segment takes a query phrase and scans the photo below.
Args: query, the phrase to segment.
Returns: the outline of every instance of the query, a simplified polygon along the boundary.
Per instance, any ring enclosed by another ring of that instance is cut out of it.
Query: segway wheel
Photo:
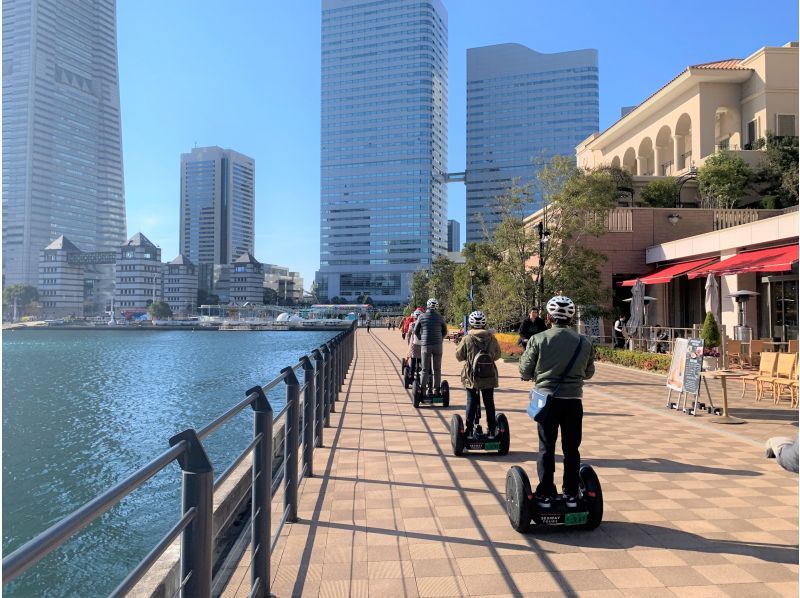
[[[524,470],[518,466],[514,466],[509,469],[506,479],[506,508],[509,519],[513,529],[520,533],[525,533],[529,530],[531,521],[531,505],[529,497],[533,495],[528,477]]]
[[[401,373],[404,378],[406,373],[407,367],[406,360],[403,358],[401,358]]]
[[[442,403],[443,407],[449,407],[450,399],[449,388],[449,384],[446,380],[441,382],[440,391],[443,400]]]
[[[464,426],[462,418],[459,414],[454,414],[451,419],[450,429],[451,435],[451,442],[454,456],[460,456],[463,454],[464,446]]]
[[[407,389],[411,386],[412,382],[412,374],[410,368],[406,368],[403,378],[404,378],[403,383],[404,381],[404,388]]]
[[[584,527],[590,530],[597,528],[601,523],[603,515],[603,498],[602,491],[598,476],[590,465],[585,464],[580,467],[579,474],[581,488],[587,506],[588,514],[588,520]]]
[[[420,383],[416,380],[414,380],[412,388],[413,400],[414,407],[417,408],[419,407],[422,393],[420,387]]]
[[[503,456],[508,454],[510,447],[510,432],[507,417],[501,413],[496,417],[496,423],[499,433],[499,439],[500,445],[498,451],[498,455]]]

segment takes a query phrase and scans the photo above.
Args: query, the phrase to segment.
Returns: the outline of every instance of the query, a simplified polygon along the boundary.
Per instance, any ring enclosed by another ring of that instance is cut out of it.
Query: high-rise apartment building
[[[460,223],[455,220],[448,220],[448,235],[447,252],[458,252],[461,250],[460,231]]]
[[[446,251],[447,191],[447,13],[440,0],[322,0],[321,113],[321,252],[317,286],[320,298],[353,298],[366,293],[377,302],[399,302],[408,299],[411,273],[421,268],[429,268],[434,257]]]
[[[208,291],[212,290],[213,265],[228,265],[243,254],[254,252],[255,178],[255,165],[253,159],[235,151],[214,147],[193,148],[190,153],[181,155],[181,203],[180,226],[180,252],[199,268],[199,288]]]
[[[126,232],[118,77],[115,0],[93,0],[89,3],[63,0],[18,0],[3,2],[2,137],[3,276],[5,284],[25,283],[37,285],[40,253],[62,234],[85,251],[115,251],[126,240]],[[113,279],[113,265],[99,267],[97,290],[110,302]]]
[[[517,43],[467,49],[467,77],[466,242],[483,241],[485,233],[491,234],[501,217],[496,198],[510,189],[516,178],[521,186],[533,180],[540,165],[555,155],[574,156],[575,146],[599,129],[599,92],[597,51],[592,49],[547,54],[539,53]],[[530,214],[540,207],[538,197],[523,208],[523,213]]]

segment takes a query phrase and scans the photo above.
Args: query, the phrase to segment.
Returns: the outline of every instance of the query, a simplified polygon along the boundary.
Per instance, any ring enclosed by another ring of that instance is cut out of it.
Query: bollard
[[[210,598],[212,579],[212,524],[213,502],[213,467],[194,429],[188,429],[168,439],[171,447],[182,441],[188,441],[188,449],[177,459],[183,472],[182,495],[182,511],[185,515],[191,509],[196,509],[196,516],[190,525],[183,531],[181,545],[181,579],[186,581],[180,595],[187,597]]]
[[[251,518],[251,587],[258,585],[261,590],[260,596],[270,596],[271,566],[271,514],[272,464],[273,410],[261,387],[257,386],[246,391],[246,396],[257,392],[257,397],[251,404],[254,414],[254,438],[260,435],[261,439],[253,451]]]
[[[303,465],[306,477],[313,477],[313,462],[314,438],[315,424],[314,426],[315,412],[315,403],[314,368],[308,356],[304,356],[299,360],[303,367],[305,388],[303,402]]]
[[[281,370],[281,374],[285,375],[286,389],[286,408],[284,458],[284,480],[285,484],[284,497],[284,507],[287,511],[287,521],[292,522],[297,521],[297,501],[298,467],[299,421],[299,382],[292,367],[286,367]]]
[[[316,438],[315,447],[323,447],[323,441],[324,407],[323,396],[324,398],[324,385],[323,358],[318,348],[312,351],[312,356],[314,360],[316,381],[315,386],[315,393],[316,397],[315,402],[316,413],[315,420],[315,434]]]

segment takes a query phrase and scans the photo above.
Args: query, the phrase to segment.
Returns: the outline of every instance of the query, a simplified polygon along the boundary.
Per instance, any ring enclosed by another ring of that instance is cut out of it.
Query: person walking
[[[555,296],[546,304],[547,317],[552,326],[549,330],[534,336],[520,359],[519,370],[523,380],[533,380],[537,391],[550,395],[538,425],[539,447],[537,467],[539,481],[534,498],[539,508],[549,508],[557,493],[554,482],[555,462],[555,447],[560,427],[562,436],[563,464],[563,493],[567,507],[576,508],[579,485],[580,448],[583,419],[582,394],[584,381],[594,376],[594,349],[589,341],[570,328],[576,309],[572,300],[564,296]]]
[[[526,346],[529,339],[536,334],[545,331],[547,328],[545,321],[540,317],[538,308],[534,307],[529,311],[528,317],[521,323],[518,333],[519,334],[518,345],[524,349]]]
[[[623,315],[620,315],[613,325],[612,336],[613,347],[617,349],[622,349],[625,345],[625,340],[624,329],[627,318]]]
[[[456,349],[456,360],[465,362],[462,370],[461,379],[467,392],[466,415],[466,433],[468,438],[473,436],[475,419],[482,398],[486,410],[488,438],[493,439],[496,435],[496,426],[494,396],[494,389],[499,386],[498,372],[494,362],[501,357],[501,349],[494,335],[486,329],[487,317],[482,311],[478,310],[471,313],[468,318],[470,329],[460,342]]]
[[[422,347],[421,354],[423,369],[421,383],[422,389],[427,389],[429,377],[433,375],[433,389],[428,391],[428,396],[440,396],[441,372],[441,366],[444,338],[447,334],[447,327],[443,316],[438,313],[439,304],[435,298],[430,298],[427,302],[425,312],[417,319],[413,329],[414,336],[419,340]]]

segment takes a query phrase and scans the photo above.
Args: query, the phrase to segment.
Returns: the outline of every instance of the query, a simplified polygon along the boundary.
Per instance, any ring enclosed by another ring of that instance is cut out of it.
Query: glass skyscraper
[[[483,241],[485,232],[491,233],[501,219],[496,198],[510,189],[515,178],[522,185],[533,180],[540,165],[555,155],[574,156],[576,145],[599,129],[599,92],[597,51],[592,49],[547,54],[539,53],[517,43],[467,49],[467,79],[466,242]],[[525,206],[525,214],[532,213],[540,207],[538,199]]]
[[[206,290],[212,289],[213,265],[228,265],[245,253],[254,253],[255,179],[254,159],[234,151],[213,146],[192,149],[190,153],[181,155],[181,203],[180,226],[180,253],[197,265],[199,272],[199,288]]]
[[[116,251],[126,238],[116,31],[116,0],[15,0],[3,2],[2,144],[3,154],[3,262],[4,284],[26,283],[37,286],[39,253],[61,234],[66,236],[83,251]],[[105,281],[98,290],[110,292],[113,281],[113,266],[98,266],[97,278]]]
[[[429,268],[434,257],[446,251],[447,237],[447,13],[440,0],[322,0],[321,113],[321,251],[317,287],[319,298],[371,296],[375,302],[399,302],[408,299],[411,273],[421,268]]]

